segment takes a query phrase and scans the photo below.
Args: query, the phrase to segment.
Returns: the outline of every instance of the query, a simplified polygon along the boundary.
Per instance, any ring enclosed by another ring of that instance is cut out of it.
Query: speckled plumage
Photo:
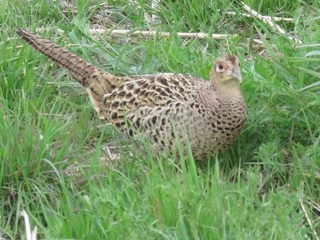
[[[165,73],[137,76],[118,77],[99,69],[91,64],[38,35],[19,28],[18,34],[29,44],[69,71],[74,78],[86,89],[95,108],[100,118],[112,123],[121,134],[142,149],[147,145],[154,155],[165,153],[177,155],[181,154],[187,155],[189,145],[195,160],[207,160],[212,153],[221,152],[234,142],[243,129],[246,119],[246,106],[240,88],[241,76],[239,68],[239,62],[236,57],[229,55],[222,56],[216,60],[210,72],[210,81],[182,74]]]

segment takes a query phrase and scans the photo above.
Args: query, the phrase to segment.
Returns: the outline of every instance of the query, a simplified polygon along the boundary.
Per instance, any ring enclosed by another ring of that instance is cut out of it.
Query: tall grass
[[[244,1],[251,7],[265,15],[294,18],[292,23],[278,22],[288,34],[280,34],[258,19],[245,17],[241,3],[233,1],[164,1],[156,9],[152,9],[150,0],[131,3],[126,0],[108,2],[108,7],[101,1],[80,0],[68,9],[60,1],[50,2],[41,0],[25,1],[0,1],[0,20],[2,27],[0,33],[0,205],[0,238],[6,234],[12,239],[25,238],[26,232],[20,212],[25,209],[30,218],[32,226],[38,226],[38,237],[45,239],[277,239],[319,239],[320,179],[320,95],[319,54],[320,11],[318,2],[296,1]],[[85,92],[62,70],[21,41],[15,33],[18,26],[33,30],[39,27],[50,29],[41,33],[98,66],[118,75],[144,74],[158,72],[179,72],[207,78],[213,60],[222,53],[230,53],[239,56],[244,81],[242,87],[249,111],[246,129],[233,146],[207,163],[194,163],[191,156],[178,163],[169,158],[154,158],[128,153],[130,146],[117,135],[112,127],[98,119]],[[90,35],[88,30],[97,25],[105,27],[165,31],[172,33],[169,38],[129,36]],[[182,39],[174,34],[179,31],[231,34],[231,38],[221,40],[207,39]],[[119,161],[107,160],[106,147],[122,153]],[[257,51],[250,47],[254,38],[260,39],[266,49]],[[158,16],[155,23],[146,22],[144,13],[152,13]],[[64,34],[57,34],[57,28],[64,29]],[[298,38],[302,43],[291,40],[290,36]],[[234,11],[237,15],[229,15],[226,11]]]

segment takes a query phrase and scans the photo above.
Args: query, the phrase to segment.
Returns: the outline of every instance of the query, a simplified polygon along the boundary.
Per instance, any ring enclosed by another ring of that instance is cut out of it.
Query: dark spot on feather
[[[175,86],[179,86],[180,84],[178,81],[174,80],[172,81],[171,81]]]
[[[143,88],[148,88],[149,84],[150,83],[146,82],[140,87]]]
[[[118,96],[123,97],[127,94],[126,93],[125,91],[120,91],[119,93],[118,91]]]
[[[140,92],[140,88],[138,88],[134,90],[134,94],[139,94]]]
[[[112,108],[116,108],[119,107],[120,103],[116,101],[114,102],[112,102],[111,106]]]
[[[158,139],[157,135],[153,135],[153,138],[156,143],[158,142]]]
[[[171,134],[172,138],[175,138],[175,135],[173,131],[171,131]]]
[[[133,130],[131,129],[129,129],[128,133],[132,138],[133,136]]]
[[[169,95],[173,93],[172,92],[170,88],[166,88],[166,90],[165,90]]]
[[[127,99],[132,97],[132,93],[130,92],[126,94],[126,97]]]
[[[131,98],[128,102],[129,104],[133,104],[135,102],[135,98]]]
[[[123,122],[116,122],[115,125],[117,128],[121,128],[120,127],[125,125],[125,123]]]
[[[154,116],[152,119],[152,123],[155,124],[156,124],[157,120],[157,116]]]
[[[180,94],[181,93],[185,92],[185,89],[180,87],[179,90]]]
[[[157,96],[157,99],[159,102],[163,100],[162,96]]]
[[[169,86],[168,82],[169,81],[165,78],[160,77],[160,78],[157,79],[160,81],[161,85],[162,84],[166,86]]]
[[[141,126],[141,120],[139,117],[136,122],[136,126],[139,130]]]
[[[116,113],[112,113],[111,115],[111,119],[114,120],[118,118],[118,114]]]
[[[148,92],[146,90],[142,90],[140,93],[141,96],[147,97],[148,96]]]
[[[161,91],[160,94],[161,95],[165,97],[169,96],[168,95],[165,91]]]
[[[130,83],[132,84],[128,84],[126,85],[128,90],[132,90],[134,88],[134,84]]]
[[[91,77],[90,75],[91,78],[96,79],[99,77],[95,74],[94,73]]]

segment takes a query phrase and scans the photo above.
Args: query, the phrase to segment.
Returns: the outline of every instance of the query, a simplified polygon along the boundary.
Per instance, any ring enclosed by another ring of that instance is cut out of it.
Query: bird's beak
[[[233,67],[232,70],[232,76],[231,74],[232,78],[238,79],[240,83],[242,82],[242,78],[240,70],[238,67]]]

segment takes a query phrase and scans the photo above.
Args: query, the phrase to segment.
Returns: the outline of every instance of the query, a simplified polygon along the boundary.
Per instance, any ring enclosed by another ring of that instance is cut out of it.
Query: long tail
[[[101,106],[100,105],[104,94],[109,93],[123,82],[123,79],[101,70],[86,61],[85,60],[66,50],[54,43],[44,38],[37,34],[35,34],[24,29],[18,29],[17,34],[21,36],[21,38],[34,48],[42,53],[62,67],[67,69],[73,77],[76,80],[84,87],[86,88],[89,94],[91,100],[95,106],[97,111],[99,112]]]

